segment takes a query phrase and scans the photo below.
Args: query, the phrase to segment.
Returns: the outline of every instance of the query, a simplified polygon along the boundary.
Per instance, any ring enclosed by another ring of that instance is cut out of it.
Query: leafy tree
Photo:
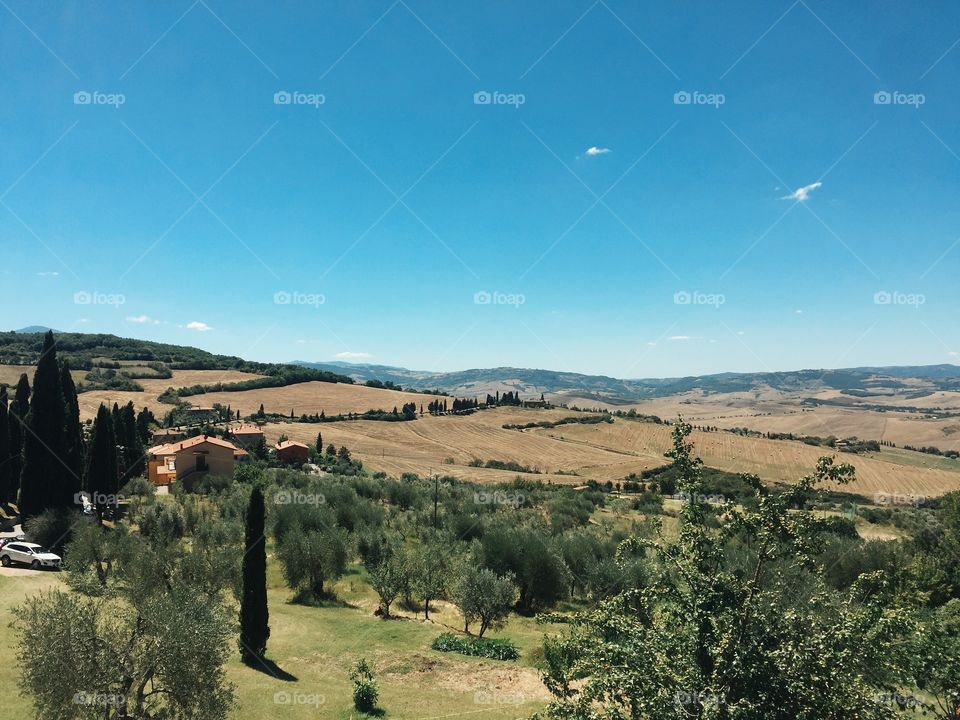
[[[960,716],[960,624],[960,600],[954,599],[927,615],[913,656],[916,663],[915,680],[918,688],[931,696],[934,701],[926,706],[936,720],[954,720]]]
[[[326,455],[331,456],[336,456],[337,451],[336,448],[333,443],[331,443],[327,446],[326,451]]]
[[[477,635],[482,638],[487,629],[498,629],[504,625],[517,594],[517,588],[510,575],[499,576],[491,570],[474,563],[468,563],[453,586],[451,597],[454,603],[459,607],[464,618],[464,630],[469,633],[469,626],[477,620],[481,624]]]
[[[483,565],[489,568],[499,575],[511,574],[519,587],[518,608],[526,613],[549,607],[565,596],[571,582],[570,573],[547,533],[533,526],[518,527],[508,515],[507,520],[498,523],[486,530],[481,540],[479,558]]]
[[[607,718],[660,719],[687,717],[747,720],[800,718],[880,720],[897,714],[881,698],[882,691],[905,684],[904,640],[913,630],[907,611],[891,599],[879,574],[865,575],[842,597],[826,587],[812,552],[821,542],[823,522],[811,514],[790,512],[823,482],[848,483],[854,468],[821,458],[814,473],[775,495],[754,476],[743,476],[757,495],[754,507],[727,506],[720,520],[704,500],[700,464],[685,441],[692,428],[681,422],[674,427],[672,457],[685,501],[680,514],[677,540],[630,538],[621,546],[621,554],[640,550],[650,555],[655,577],[645,587],[628,589],[567,621],[570,631],[545,643],[545,683],[555,698],[544,713],[550,718],[601,720]],[[729,552],[738,546],[745,549],[738,564],[730,564]]]
[[[335,526],[333,522],[320,522],[316,528],[304,528],[296,519],[278,540],[279,547],[278,556],[283,568],[283,574],[289,586],[297,591],[302,599],[315,599],[325,596],[324,586],[325,582],[339,577],[345,572],[348,555],[348,537],[343,529]]]
[[[61,718],[80,718],[92,720],[125,720],[132,717],[144,720],[219,720],[227,717],[233,695],[231,686],[227,683],[223,667],[228,657],[229,619],[223,609],[204,600],[179,587],[171,592],[144,597],[136,607],[58,590],[33,596],[14,610],[20,685],[31,697],[36,717],[42,720]]]
[[[424,608],[424,618],[429,621],[430,603],[435,600],[445,598],[449,589],[452,560],[448,545],[436,539],[425,540],[419,545],[413,559],[414,566],[412,570],[412,589],[423,602]]]
[[[391,538],[381,551],[378,560],[366,563],[370,585],[378,595],[380,602],[377,612],[385,619],[391,618],[390,609],[392,604],[404,591],[410,581],[410,571],[405,554],[397,538]]]
[[[52,332],[47,332],[44,339],[43,350],[35,371],[32,400],[25,424],[19,510],[25,519],[49,509],[67,508],[73,505],[74,495],[80,488],[80,479],[75,476],[67,463],[68,449],[66,438],[66,406],[63,394],[54,338]]]
[[[266,581],[265,512],[263,492],[259,486],[255,486],[251,492],[246,517],[246,531],[242,578],[243,585],[240,612],[240,652],[246,663],[264,657],[270,632]]]

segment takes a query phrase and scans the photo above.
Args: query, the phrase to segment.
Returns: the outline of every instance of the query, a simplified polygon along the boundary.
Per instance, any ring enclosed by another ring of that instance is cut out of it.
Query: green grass
[[[373,615],[378,600],[365,581],[365,573],[357,565],[334,585],[337,600],[308,606],[293,603],[275,561],[271,558],[267,566],[271,636],[268,645],[268,659],[276,665],[255,669],[242,664],[236,651],[227,666],[228,679],[236,686],[237,704],[231,716],[237,720],[329,718],[346,719],[359,716],[353,709],[349,673],[357,659],[365,656],[374,668],[385,717],[426,719],[452,715],[479,714],[485,719],[527,717],[543,707],[547,699],[534,664],[540,656],[544,629],[531,618],[514,616],[504,630],[490,636],[509,638],[521,651],[520,661],[504,662],[435,652],[430,646],[439,633],[462,630],[459,612],[442,602],[427,622],[421,615],[396,606],[397,619],[383,620]],[[25,577],[0,577],[0,624],[5,628],[0,643],[0,717],[32,717],[30,702],[12,691],[19,683],[14,654],[14,634],[6,629],[12,618],[10,609],[30,594],[62,584],[56,573]]]

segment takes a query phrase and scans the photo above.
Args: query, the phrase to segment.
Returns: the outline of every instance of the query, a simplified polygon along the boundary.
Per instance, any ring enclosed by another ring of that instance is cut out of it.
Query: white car
[[[14,563],[19,563],[28,565],[35,570],[44,567],[59,568],[63,560],[59,556],[50,552],[38,544],[25,542],[14,542],[4,545],[0,551],[0,564],[6,567]]]

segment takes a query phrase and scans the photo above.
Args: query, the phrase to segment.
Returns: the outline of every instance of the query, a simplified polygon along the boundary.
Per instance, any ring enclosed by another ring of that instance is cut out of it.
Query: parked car
[[[12,542],[4,545],[0,550],[0,565],[7,567],[14,563],[29,565],[32,569],[39,569],[43,567],[59,568],[62,562],[60,557],[37,544],[24,542]]]
[[[13,542],[21,542],[25,541],[25,535],[22,533],[17,534],[17,535],[0,538],[0,550],[7,544]]]

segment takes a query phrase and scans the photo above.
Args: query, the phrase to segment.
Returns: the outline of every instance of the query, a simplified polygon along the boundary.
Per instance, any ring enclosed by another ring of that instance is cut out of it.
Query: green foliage
[[[480,623],[478,636],[482,638],[487,629],[497,629],[503,626],[517,594],[517,589],[510,575],[498,575],[488,568],[479,566],[475,563],[467,562],[454,583],[451,593],[451,599],[459,608],[464,618],[464,629],[468,633],[470,624],[476,621]]]
[[[365,658],[361,658],[356,664],[350,675],[353,686],[353,700],[355,709],[361,712],[371,714],[376,710],[379,697],[379,692],[372,669]]]
[[[443,652],[455,652],[460,654],[498,660],[514,660],[519,658],[519,652],[514,644],[509,639],[494,639],[478,637],[461,636],[450,633],[443,633],[435,639],[431,645],[432,649]]]
[[[691,427],[681,422],[674,429],[673,459],[679,491],[688,497],[681,510],[679,532],[676,540],[631,538],[621,546],[620,557],[637,552],[649,555],[653,577],[645,587],[626,590],[573,617],[546,618],[566,622],[568,631],[551,643],[545,683],[555,698],[545,712],[550,718],[647,718],[654,720],[681,717],[756,719],[766,718],[875,719],[894,717],[897,711],[881,700],[882,692],[910,681],[903,641],[914,629],[907,612],[893,597],[879,574],[862,576],[842,596],[827,587],[813,555],[825,536],[822,522],[808,513],[792,513],[790,508],[805,501],[819,483],[849,483],[854,469],[823,457],[814,473],[779,494],[770,493],[756,477],[744,476],[755,492],[755,509],[731,507],[719,523],[705,501],[701,467],[685,440]]]
[[[69,456],[69,446],[66,435],[67,419],[67,406],[64,398],[55,342],[51,331],[44,336],[42,353],[34,375],[33,394],[23,436],[23,460],[19,508],[24,519],[35,516],[47,509],[64,509],[74,506],[74,494],[80,490],[80,479],[63,460]]]

